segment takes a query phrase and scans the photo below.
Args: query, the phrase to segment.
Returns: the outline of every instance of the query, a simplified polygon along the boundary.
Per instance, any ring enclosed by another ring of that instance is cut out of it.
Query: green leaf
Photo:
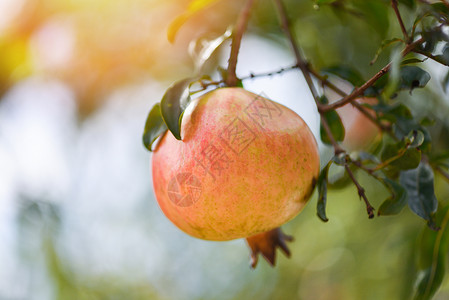
[[[438,231],[432,230],[428,228],[424,228],[419,241],[419,248],[417,253],[418,263],[418,271],[416,288],[413,299],[416,300],[431,300],[439,288],[445,275],[446,261],[447,255],[449,248],[449,206],[447,205],[437,213],[435,220],[440,225],[440,229]]]
[[[445,4],[441,2],[436,2],[438,3],[434,3],[430,6],[432,7],[432,11],[438,16],[442,16],[448,18],[449,14],[449,9]]]
[[[365,81],[364,80],[361,74],[356,70],[348,66],[340,65],[323,69],[321,71],[326,74],[330,74],[335,75],[349,82],[355,86],[359,86],[363,85]]]
[[[378,210],[378,216],[385,215],[383,216],[391,215],[395,215],[401,212],[403,208],[407,203],[407,195],[405,189],[401,185],[394,181],[387,178],[383,179],[384,184],[388,187],[392,195],[386,199],[381,205]]]
[[[422,45],[421,44],[421,49],[426,52],[430,52],[430,53],[434,51],[438,43],[442,41],[449,41],[449,37],[440,29],[439,28],[428,31],[425,31],[421,33],[426,42]]]
[[[326,213],[327,191],[327,179],[329,168],[332,163],[333,162],[329,162],[326,166],[320,173],[318,180],[317,186],[319,195],[318,194],[317,209],[317,215],[323,222],[327,222],[328,220]]]
[[[152,145],[157,138],[162,134],[167,131],[167,127],[162,117],[161,111],[159,102],[153,106],[153,107],[148,115],[145,126],[143,136],[143,143],[146,148],[150,151],[152,151]]]
[[[404,170],[415,169],[419,165],[421,158],[421,152],[419,149],[405,146],[403,141],[398,143],[386,145],[381,154],[381,159],[384,163],[388,163],[388,168],[395,168],[399,170]]]
[[[345,134],[345,129],[343,125],[339,115],[338,114],[335,110],[330,110],[324,114],[324,117],[336,142],[340,142],[343,141]],[[320,135],[323,142],[323,143],[327,144],[332,145],[331,141],[327,133],[321,124],[320,131]]]
[[[426,116],[422,118],[419,122],[420,125],[423,126],[431,126],[435,125],[435,119],[428,117],[430,116]]]
[[[191,1],[188,8],[186,9],[188,10],[173,20],[171,24],[169,26],[167,33],[167,37],[170,42],[173,43],[175,39],[177,33],[183,24],[194,15],[198,12],[208,7],[212,4],[218,1],[219,0],[195,0]]]
[[[429,227],[436,228],[433,218],[433,216],[437,209],[438,203],[434,191],[434,176],[432,168],[426,163],[422,162],[417,168],[401,172],[400,177],[400,184],[406,188],[408,205],[413,212],[428,222]]]
[[[201,38],[193,41],[189,44],[189,53],[193,60],[195,67],[196,72],[199,72],[205,63],[212,55],[225,41],[231,37],[232,33],[232,28],[228,27],[224,33],[219,36],[212,39]]]
[[[375,0],[366,0],[362,1],[352,1],[352,5],[359,10],[361,14],[360,17],[361,18],[370,25],[370,27],[377,31],[377,32],[381,38],[385,37],[389,27],[388,9],[386,9],[385,4],[381,3],[381,1]]]
[[[406,142],[409,147],[413,147],[414,148],[419,147],[424,143],[425,137],[423,132],[419,130],[412,130],[406,138]]]
[[[423,60],[416,58],[409,58],[411,59],[406,59],[401,62],[401,66],[403,66],[411,64],[421,63],[425,61],[425,59]]]
[[[372,59],[370,63],[371,65],[375,63],[380,55],[383,51],[383,50],[391,45],[396,44],[394,43],[402,42],[402,40],[398,38],[392,38],[394,39],[390,39],[382,41],[381,45],[378,50],[377,50],[375,55],[373,59]]]
[[[416,66],[403,66],[400,70],[400,80],[399,89],[410,89],[410,91],[416,88],[422,88],[427,84],[431,77],[427,72]]]
[[[195,80],[195,78],[186,78],[188,79],[181,80],[175,83],[167,89],[161,101],[161,111],[163,119],[169,130],[174,135],[176,139],[181,140],[181,128],[182,116],[186,107],[190,101],[190,86]]]

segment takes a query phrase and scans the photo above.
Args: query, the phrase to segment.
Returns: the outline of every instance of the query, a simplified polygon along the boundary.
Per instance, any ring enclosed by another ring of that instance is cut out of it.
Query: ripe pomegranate
[[[182,140],[176,140],[169,131],[161,138],[153,154],[152,161],[153,184],[156,197],[163,212],[180,229],[195,237],[208,240],[228,240],[251,236],[277,228],[297,215],[304,207],[312,192],[319,173],[319,155],[316,141],[306,123],[293,111],[268,99],[239,88],[220,88],[192,101],[185,111],[181,126]]]

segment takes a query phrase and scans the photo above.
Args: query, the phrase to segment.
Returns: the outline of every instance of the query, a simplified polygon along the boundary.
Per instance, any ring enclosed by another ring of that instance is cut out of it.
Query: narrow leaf
[[[399,88],[404,89],[410,89],[410,91],[416,88],[422,88],[427,84],[431,77],[427,72],[416,66],[403,66],[400,70],[400,83]]]
[[[326,166],[321,172],[318,178],[318,182],[317,185],[319,196],[318,195],[317,208],[317,215],[323,222],[327,222],[328,220],[326,213],[327,191],[327,179],[329,168],[332,163],[333,162],[329,162]]]
[[[381,158],[384,165],[391,168],[395,168],[400,170],[404,170],[415,169],[419,165],[421,158],[421,152],[418,148],[406,147],[403,141],[395,144],[389,144],[385,146],[381,154]]]
[[[443,280],[445,274],[446,260],[449,247],[449,206],[446,206],[437,213],[436,218],[437,223],[440,224],[440,229],[437,231],[426,228],[423,231],[420,238],[418,253],[418,269],[416,289],[413,300],[431,300],[439,288]]]
[[[162,117],[160,105],[161,104],[157,103],[153,107],[148,115],[145,126],[143,136],[143,143],[146,148],[150,151],[152,151],[152,145],[157,138],[162,134],[167,131],[167,127]]]
[[[191,83],[196,79],[192,78],[188,78],[174,83],[173,85],[168,88],[163,97],[161,101],[161,113],[167,127],[177,140],[181,140],[181,126],[182,116],[185,109],[190,101],[190,87]]]
[[[409,170],[401,172],[400,177],[400,184],[406,189],[408,205],[413,212],[428,222],[429,227],[436,228],[433,218],[433,216],[437,209],[438,203],[434,191],[434,176],[433,171],[427,163],[422,162],[416,169]]]
[[[167,33],[167,37],[170,42],[173,43],[175,39],[177,33],[184,23],[189,19],[195,14],[200,11],[204,9],[215,2],[217,2],[217,0],[193,0],[189,5],[188,10],[173,20],[171,24],[169,26]]]
[[[400,42],[402,42],[402,40],[398,38],[395,38],[391,39],[382,41],[381,45],[378,50],[377,50],[375,55],[373,59],[372,59],[370,63],[371,65],[375,63],[380,55],[384,49],[393,44]]]
[[[401,212],[403,208],[407,203],[407,195],[405,189],[401,185],[394,181],[386,178],[382,181],[390,188],[391,196],[386,199],[381,205],[378,210],[378,216],[385,215],[383,216],[391,215],[395,215]]]
[[[425,61],[425,59],[423,60],[416,58],[409,58],[411,59],[406,59],[401,62],[401,66],[409,65],[410,64],[421,63]]]
[[[336,142],[340,142],[343,141],[345,134],[345,129],[343,125],[339,115],[338,114],[335,110],[330,110],[324,114],[324,117],[326,121],[330,128],[330,130]],[[323,143],[331,145],[331,140],[322,125],[321,124],[320,132],[321,138],[323,142]]]

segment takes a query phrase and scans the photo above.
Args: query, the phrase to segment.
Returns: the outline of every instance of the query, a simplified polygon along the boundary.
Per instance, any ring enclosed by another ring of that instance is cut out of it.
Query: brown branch
[[[232,41],[230,57],[229,59],[227,72],[226,85],[232,87],[238,85],[238,79],[236,75],[236,70],[238,55],[243,34],[246,29],[248,21],[250,14],[251,8],[255,0],[247,0],[245,5],[238,18],[237,23],[232,35]]]
[[[356,187],[358,192],[359,197],[363,199],[365,203],[368,215],[370,219],[373,218],[374,218],[374,208],[370,203],[366,196],[364,188],[362,187],[356,179],[354,175],[347,164],[345,164],[345,167],[346,171]]]
[[[333,110],[339,107],[343,106],[361,96],[365,91],[367,89],[372,86],[375,82],[383,76],[388,73],[392,66],[392,62],[388,64],[367,81],[360,87],[354,89],[352,93],[338,101],[324,106],[321,106],[321,110],[325,112],[331,110]],[[401,53],[402,57],[406,56],[406,55],[414,50],[418,45],[422,44],[425,40],[422,36],[421,38],[412,43],[408,44]]]
[[[438,63],[442,64],[446,66],[449,66],[445,60],[440,58],[439,56],[435,56],[430,53],[428,53],[419,49],[412,50],[414,51],[412,52],[417,53],[422,55],[433,60]]]
[[[317,79],[322,82],[322,84],[328,87],[338,94],[343,97],[347,96],[348,94],[333,84],[329,81],[328,81],[326,77],[321,75],[309,66],[307,66],[309,73],[311,74]]]
[[[355,101],[352,101],[351,104],[365,116],[381,130],[386,132],[390,134],[392,134],[390,125],[389,127],[383,124],[376,118],[371,114],[369,112],[364,106],[359,103]],[[311,66],[308,66],[309,72],[324,85],[328,87],[338,94],[343,97],[346,97],[348,94],[333,84],[324,77],[314,70],[309,67]]]
[[[399,25],[404,36],[405,40],[407,44],[411,43],[411,40],[404,25],[403,21],[398,8],[398,4],[397,0],[391,0],[391,4],[394,11],[398,20]]]
[[[282,0],[275,0],[279,14],[281,25],[286,35],[289,40],[297,62],[297,64],[301,71],[308,85],[313,97],[314,98],[318,108],[322,105],[319,102],[319,97],[314,85],[308,69],[307,64],[303,58],[298,44],[294,35],[294,33],[291,29],[290,24],[285,7]]]
[[[297,69],[299,67],[296,65],[292,65],[294,66],[285,67],[275,71],[271,71],[263,73],[259,73],[253,74],[255,73],[250,73],[250,75],[243,77],[239,78],[242,80],[244,80],[251,79],[261,77],[267,77],[283,73],[289,71]]]

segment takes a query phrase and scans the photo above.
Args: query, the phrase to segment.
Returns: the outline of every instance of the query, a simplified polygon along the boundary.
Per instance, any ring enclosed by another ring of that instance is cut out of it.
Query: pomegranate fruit
[[[295,217],[304,207],[312,192],[319,173],[319,153],[314,136],[304,121],[293,111],[268,99],[239,88],[219,88],[192,101],[184,112],[181,128],[182,140],[177,140],[169,131],[160,139],[152,156],[152,173],[155,195],[162,211],[175,225],[185,232],[195,237],[208,240],[228,240],[251,236],[274,229]]]

